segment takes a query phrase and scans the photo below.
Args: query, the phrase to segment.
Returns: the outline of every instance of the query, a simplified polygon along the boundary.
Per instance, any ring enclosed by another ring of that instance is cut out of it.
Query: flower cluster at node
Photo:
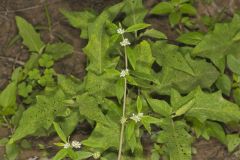
[[[123,124],[126,123],[127,119],[128,118],[122,117],[120,121],[122,125]]]
[[[142,116],[143,118],[143,113],[139,113],[136,115],[133,113],[131,117],[129,118],[135,121],[136,123],[140,121],[141,121]]]
[[[73,140],[71,144],[69,142],[65,143],[63,147],[66,148],[64,149],[71,148],[80,149],[82,144],[78,141],[74,140]]]
[[[99,159],[101,155],[101,153],[99,152],[94,152],[96,153],[92,153],[94,154],[92,155],[94,159]]]
[[[128,74],[129,76],[129,70],[127,69],[123,70],[122,70],[120,74],[120,78],[121,76],[122,78],[127,76]]]
[[[126,46],[131,44],[127,38],[125,38],[121,41],[123,42],[120,42],[121,47],[122,46]]]
[[[69,143],[65,143],[63,147],[66,149],[71,147],[71,144]]]
[[[117,29],[117,33],[120,34],[124,34],[125,32],[126,31],[122,28],[118,28],[120,29]]]

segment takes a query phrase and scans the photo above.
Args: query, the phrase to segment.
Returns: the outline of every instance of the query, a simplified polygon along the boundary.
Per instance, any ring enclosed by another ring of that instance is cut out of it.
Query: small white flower
[[[123,70],[122,70],[120,74],[120,77],[124,77],[128,75],[129,75],[129,70],[127,69]]]
[[[76,140],[72,141],[71,146],[72,144],[72,147],[77,149],[81,148],[81,143],[78,141],[74,141]]]
[[[135,121],[136,123],[140,121],[141,121],[142,116],[143,118],[143,113],[139,113],[136,115],[133,113],[131,117],[129,118]]]
[[[117,31],[118,34],[124,34],[125,32],[126,31],[122,28],[118,28]]]
[[[101,153],[100,152],[97,152],[93,153],[93,158],[95,159],[99,159],[101,155]]]
[[[71,147],[70,143],[65,143],[63,147],[66,149]]]
[[[122,46],[126,46],[131,44],[127,38],[124,38],[122,42],[120,42],[121,47]]]

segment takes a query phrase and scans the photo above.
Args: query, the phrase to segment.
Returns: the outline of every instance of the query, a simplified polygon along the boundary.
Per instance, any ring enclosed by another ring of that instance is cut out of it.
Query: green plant
[[[56,73],[52,67],[55,61],[71,53],[74,49],[66,43],[44,44],[41,40],[39,35],[30,24],[20,17],[16,18],[20,34],[23,39],[23,44],[27,46],[32,55],[23,68],[17,68],[12,75],[12,81],[0,94],[1,115],[15,115],[11,118],[16,129],[6,145],[17,145],[28,136],[46,136],[56,132],[61,140],[56,146],[61,147],[52,160],[59,160],[68,157],[74,160],[86,159],[91,157],[95,159],[108,160],[116,159],[121,160],[130,159],[143,160],[149,158],[144,155],[144,145],[141,141],[141,137],[146,137],[152,142],[151,159],[157,160],[161,157],[172,160],[192,160],[192,144],[195,138],[202,137],[206,139],[213,137],[217,139],[228,147],[229,152],[233,152],[240,143],[239,134],[224,132],[224,125],[238,126],[240,120],[239,97],[239,44],[240,16],[236,14],[231,22],[222,24],[216,24],[215,29],[211,32],[203,34],[196,32],[183,34],[176,40],[186,45],[179,46],[168,43],[167,38],[162,32],[152,28],[150,24],[144,23],[144,19],[147,14],[141,0],[127,0],[108,8],[98,15],[89,11],[75,12],[60,10],[74,28],[81,29],[81,37],[89,41],[83,51],[87,57],[88,62],[86,67],[87,73],[82,80],[69,76]],[[91,134],[85,139],[72,140],[71,135],[79,123],[89,123],[92,130]],[[234,91],[234,101],[227,100],[222,95],[230,96],[230,91]],[[16,102],[17,95],[23,98],[22,108]],[[185,1],[170,1],[179,5],[190,5]],[[120,13],[125,13],[125,17],[120,20],[116,18]]]
[[[151,14],[162,15],[169,15],[169,21],[172,27],[173,27],[178,24],[181,23],[188,27],[192,27],[192,23],[189,17],[184,17],[185,15],[194,16],[198,13],[197,12],[196,10],[190,2],[190,0],[171,0],[168,2],[161,2],[159,3],[155,6],[153,8],[150,12]]]

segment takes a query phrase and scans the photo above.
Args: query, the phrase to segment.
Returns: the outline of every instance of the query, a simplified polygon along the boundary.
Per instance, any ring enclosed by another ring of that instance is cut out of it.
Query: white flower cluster
[[[127,69],[123,70],[122,70],[120,74],[120,78],[121,76],[122,78],[128,75],[129,75],[129,70]]]
[[[94,159],[99,159],[101,155],[101,153],[99,152],[94,152],[96,153],[92,153],[94,154],[92,155]]]
[[[131,44],[127,38],[125,38],[121,41],[123,42],[120,42],[121,47],[122,46],[126,46]]]
[[[131,117],[129,118],[135,121],[136,123],[140,121],[141,121],[142,116],[143,118],[143,113],[139,113],[136,115],[133,113]]]
[[[124,34],[125,32],[126,31],[122,28],[118,28],[120,29],[117,29],[117,33],[120,34]]]
[[[63,148],[64,147],[66,149],[71,147],[74,148],[78,149],[81,148],[81,144],[82,145],[79,141],[73,140],[75,141],[72,141],[71,145],[69,142],[64,144]]]

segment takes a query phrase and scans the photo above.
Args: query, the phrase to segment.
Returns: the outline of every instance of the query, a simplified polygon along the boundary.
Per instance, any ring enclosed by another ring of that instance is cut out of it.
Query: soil
[[[121,0],[47,0],[0,0],[0,27],[1,25],[0,34],[0,90],[4,88],[8,83],[13,69],[24,64],[28,57],[29,56],[26,49],[21,45],[20,41],[16,41],[13,45],[9,45],[17,34],[17,31],[15,21],[15,16],[22,16],[34,25],[37,26],[47,26],[48,22],[45,13],[44,7],[47,3],[48,10],[52,19],[52,29],[51,33],[45,30],[41,30],[42,38],[47,41],[59,41],[58,37],[61,36],[67,42],[68,42],[74,46],[74,54],[56,63],[55,68],[58,73],[73,75],[81,79],[85,73],[85,57],[83,54],[81,49],[85,46],[86,41],[79,38],[80,32],[81,31],[71,28],[60,13],[58,9],[62,8],[67,10],[78,11],[86,9],[92,9],[99,12],[108,6],[110,6],[120,1]],[[194,143],[197,153],[193,156],[193,160],[240,160],[240,150],[230,154],[227,152],[226,147],[221,144],[215,139],[208,141],[201,139]],[[210,5],[203,4],[202,0],[198,0],[196,4],[200,17],[204,14],[205,15],[217,16],[220,12],[224,10],[224,17],[227,18],[231,17],[236,9],[240,7],[240,0],[218,0],[214,3]],[[160,17],[148,16],[147,22],[152,24],[154,28],[158,29],[163,32],[172,40],[176,38],[178,34],[172,30],[168,23],[167,17]],[[57,142],[59,139],[53,136],[48,138],[34,139],[28,139],[35,144],[39,143],[43,144],[47,147],[47,151],[54,153],[58,150],[52,147],[53,142]],[[37,147],[33,147],[33,149],[23,150],[20,155],[19,160],[25,160],[31,157],[44,155],[46,153],[42,150],[37,149]],[[144,0],[144,3],[147,8],[151,8],[155,4],[162,0]],[[10,131],[5,128],[0,128],[0,138],[10,135]],[[81,139],[85,136],[85,133],[79,132],[77,131],[74,135]],[[4,151],[3,147],[0,147],[0,160],[3,159]],[[207,28],[202,27],[203,31]]]

